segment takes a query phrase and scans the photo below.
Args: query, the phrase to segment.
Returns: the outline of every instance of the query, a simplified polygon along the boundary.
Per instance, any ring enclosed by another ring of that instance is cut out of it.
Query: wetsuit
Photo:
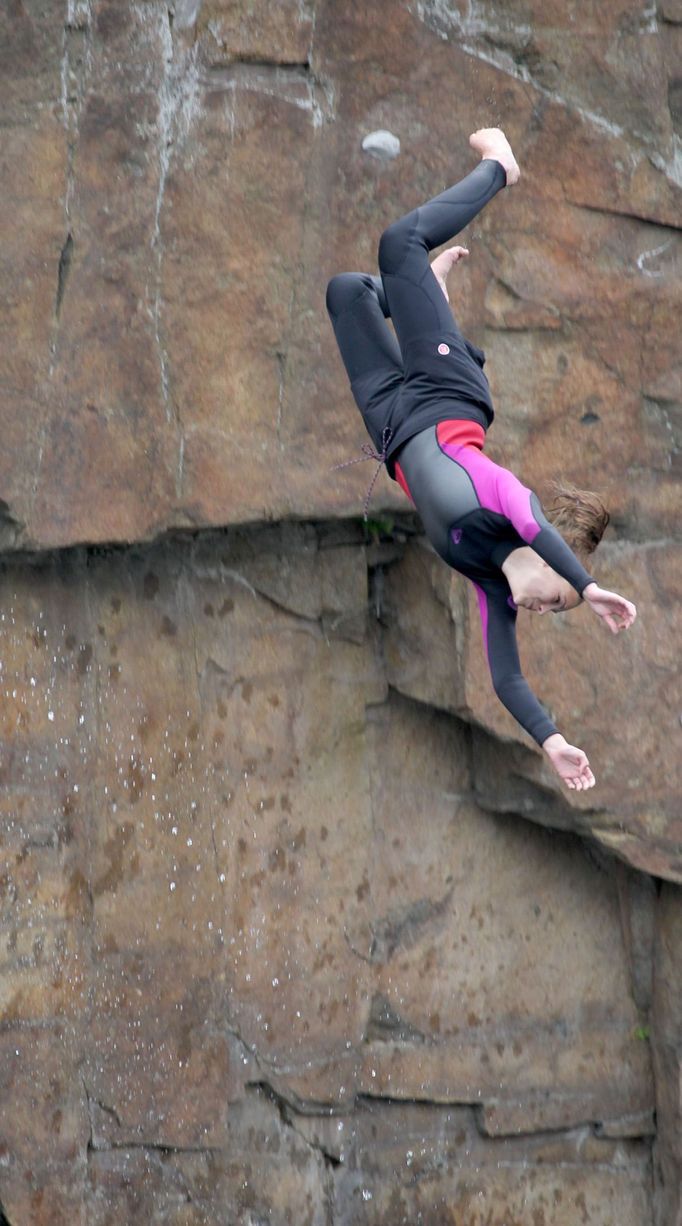
[[[327,288],[327,306],[353,393],[379,457],[413,502],[434,548],[451,567],[470,578],[476,587],[489,666],[496,695],[539,745],[557,729],[522,677],[516,641],[516,608],[501,565],[512,550],[528,544],[580,593],[593,580],[545,516],[536,495],[508,471],[482,454],[485,432],[494,415],[488,382],[483,370],[486,355],[463,336],[428,261],[428,252],[452,239],[506,183],[505,169],[494,159],[485,159],[464,179],[385,229],[378,247],[380,278],[364,273],[344,273],[331,278]],[[384,321],[391,317],[395,336]]]

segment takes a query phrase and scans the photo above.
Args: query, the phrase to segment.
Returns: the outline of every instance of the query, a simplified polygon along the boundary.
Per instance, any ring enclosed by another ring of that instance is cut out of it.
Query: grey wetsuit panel
[[[410,438],[400,451],[398,458],[413,500],[421,518],[427,536],[440,556],[447,562],[451,562],[451,549],[450,532],[451,526],[473,511],[479,510],[481,505],[469,473],[439,448],[435,426]]]

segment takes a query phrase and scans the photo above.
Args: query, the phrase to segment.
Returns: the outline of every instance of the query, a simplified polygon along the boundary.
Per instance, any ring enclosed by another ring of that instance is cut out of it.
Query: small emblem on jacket
[[[462,537],[462,530],[458,528],[454,528],[451,533],[454,544],[460,544]]]
[[[438,353],[442,355],[447,355],[450,351],[450,347],[444,343],[440,343],[438,346]]]

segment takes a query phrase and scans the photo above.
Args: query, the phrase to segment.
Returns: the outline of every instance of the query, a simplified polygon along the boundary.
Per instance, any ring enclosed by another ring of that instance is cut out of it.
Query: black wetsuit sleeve
[[[479,601],[481,610],[485,643],[493,687],[499,699],[519,723],[539,745],[558,730],[533,693],[522,674],[516,636],[516,609],[508,603],[510,593],[506,584],[489,583],[479,589]]]
[[[382,280],[380,276],[372,275],[370,277],[378,299],[381,310],[386,318],[390,318],[390,313]]]
[[[594,581],[557,530],[546,518],[536,494],[526,487],[510,472],[498,467],[498,472],[504,474],[497,480],[496,489],[502,511],[513,524],[523,541],[531,548],[581,595],[585,587]],[[491,559],[499,568],[515,546],[507,542],[501,542],[491,551]]]
[[[588,584],[594,581],[557,530],[547,519],[537,496],[533,493],[530,500],[533,517],[540,526],[540,530],[531,542],[531,548],[559,574],[569,582],[580,595]]]

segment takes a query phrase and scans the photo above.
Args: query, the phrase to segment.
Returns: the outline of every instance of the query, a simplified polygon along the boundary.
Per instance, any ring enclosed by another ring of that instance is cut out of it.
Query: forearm
[[[560,733],[530,688],[522,674],[501,679],[493,677],[493,685],[498,698],[525,731],[542,747]]]
[[[535,494],[531,494],[530,504],[534,520],[540,525],[540,530],[530,543],[535,552],[554,570],[571,584],[579,594],[583,595],[586,588],[590,583],[594,583],[593,579],[557,530],[547,519]]]
[[[516,613],[507,602],[507,587],[497,586],[488,590],[478,589],[479,600],[487,656],[493,687],[498,698],[517,721],[539,745],[558,731],[529,686],[522,673],[516,638]]]

